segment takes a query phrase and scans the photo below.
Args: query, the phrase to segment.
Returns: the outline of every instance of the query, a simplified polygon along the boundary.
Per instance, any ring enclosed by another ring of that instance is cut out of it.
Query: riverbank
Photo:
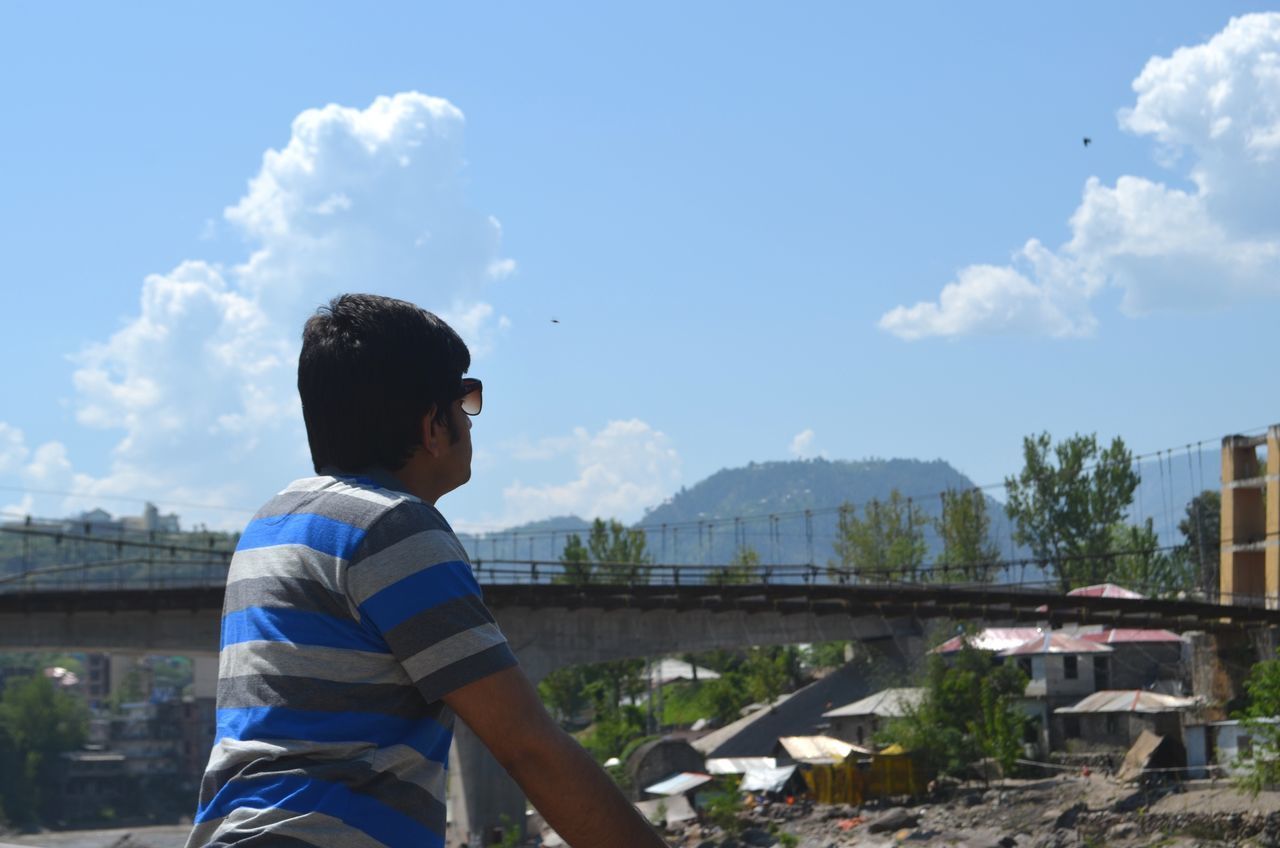
[[[21,846],[25,848],[183,848],[192,828],[190,824],[180,825],[166,825],[125,828],[75,830],[49,830],[26,834],[10,833],[0,835],[0,846]]]
[[[1280,792],[1265,792],[1253,797],[1221,782],[1193,782],[1172,787],[1144,789],[1114,783],[1105,778],[1072,776],[1047,780],[1013,781],[994,786],[959,786],[917,805],[894,807],[869,806],[865,807],[769,804],[742,813],[738,835],[695,823],[667,835],[670,843],[681,848],[734,848],[791,844],[799,848],[887,848],[907,845],[913,848],[1092,848],[1099,845],[1120,848],[1221,848],[1228,846],[1280,847]]]

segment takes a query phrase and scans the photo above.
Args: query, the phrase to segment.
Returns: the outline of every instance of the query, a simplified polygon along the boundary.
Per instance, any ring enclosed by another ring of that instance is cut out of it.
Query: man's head
[[[459,335],[436,315],[407,302],[369,294],[348,294],[337,297],[306,321],[297,381],[315,471],[330,467],[351,473],[378,467],[394,472],[402,470],[420,448],[444,449],[457,444],[470,425],[459,408],[463,375],[470,366],[470,353]],[[439,433],[448,445],[437,445],[431,433]],[[468,437],[465,456],[469,476],[470,446]]]

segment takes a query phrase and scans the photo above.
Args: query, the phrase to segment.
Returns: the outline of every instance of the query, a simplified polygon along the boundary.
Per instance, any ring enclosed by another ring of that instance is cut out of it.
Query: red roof
[[[1183,638],[1177,634],[1167,630],[1159,629],[1140,629],[1118,628],[1094,632],[1079,634],[1079,638],[1092,642],[1107,644],[1130,643],[1157,643],[1184,642]]]

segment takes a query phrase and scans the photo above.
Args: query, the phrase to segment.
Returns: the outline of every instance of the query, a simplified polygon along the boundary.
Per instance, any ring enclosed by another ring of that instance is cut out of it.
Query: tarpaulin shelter
[[[830,804],[838,803],[860,805],[870,798],[919,795],[924,791],[931,777],[901,745],[893,744],[869,757],[854,752],[841,763],[834,765],[815,765],[803,772],[806,783],[818,802]]]
[[[745,773],[739,785],[739,791],[772,794],[782,793],[794,780],[799,765],[793,764],[779,767],[754,769]]]

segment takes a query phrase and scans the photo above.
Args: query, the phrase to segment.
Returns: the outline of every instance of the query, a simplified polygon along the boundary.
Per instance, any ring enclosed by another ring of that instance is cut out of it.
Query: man
[[[404,301],[369,295],[343,295],[305,324],[297,381],[316,477],[295,481],[265,505],[245,529],[230,567],[222,625],[216,737],[188,847],[229,845],[364,848],[442,846],[445,824],[445,773],[455,714],[465,721],[521,786],[548,822],[575,848],[664,845],[591,758],[550,719],[481,598],[464,550],[434,503],[469,480],[472,454],[470,417],[482,410],[481,381],[464,377],[471,359],[462,339],[438,317]]]

